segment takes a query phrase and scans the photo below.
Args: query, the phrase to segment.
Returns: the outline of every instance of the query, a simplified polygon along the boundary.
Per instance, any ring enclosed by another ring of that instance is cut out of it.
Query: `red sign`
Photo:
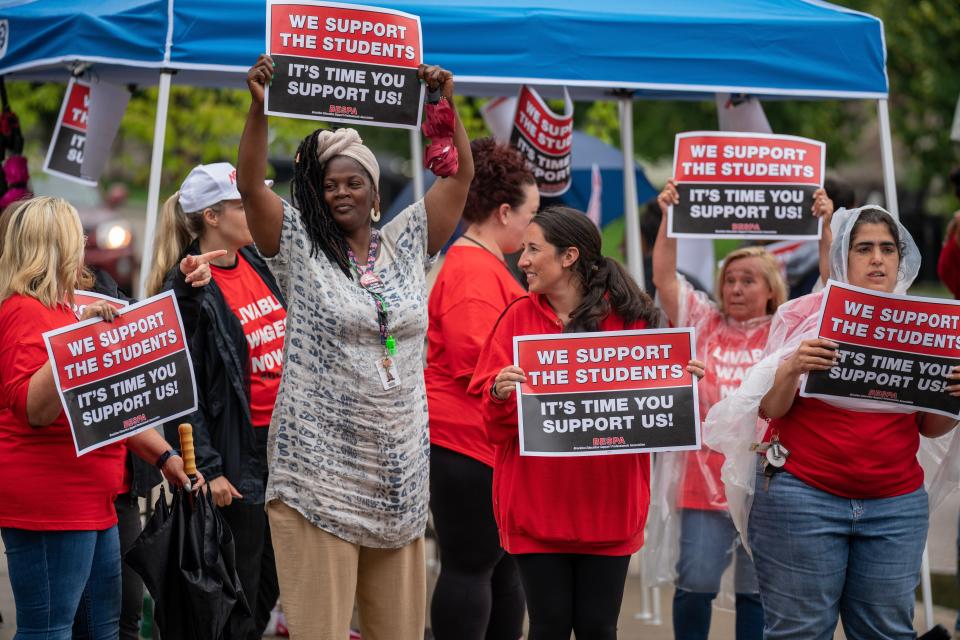
[[[422,50],[419,21],[414,17],[404,14],[365,10],[325,4],[277,3],[270,5],[272,31],[270,35],[270,52],[275,54],[417,68],[422,60]]]
[[[76,129],[82,131],[86,131],[90,94],[90,85],[83,83],[75,82],[71,84],[71,89],[66,98],[66,105],[62,115],[62,124]]]
[[[650,330],[521,336],[514,338],[514,358],[526,377],[517,394],[521,455],[544,456],[569,456],[632,453],[699,448],[699,413],[696,384],[686,368],[693,355],[693,329],[688,329]]]
[[[878,411],[890,410],[888,405],[893,404],[960,418],[960,398],[951,397],[945,388],[952,382],[946,377],[960,361],[960,302],[883,293],[831,281],[824,292],[818,335],[839,344],[837,362],[830,370],[807,374],[800,395],[829,398],[834,397],[876,401]]]
[[[677,182],[773,184],[793,184],[822,185],[822,180],[825,145],[821,142],[790,136],[755,134],[736,134],[716,132],[691,132],[677,135],[675,143],[674,178]]]
[[[550,197],[562,195],[569,189],[572,180],[571,161],[573,134],[573,103],[565,92],[565,112],[562,116],[553,112],[536,91],[527,86],[523,86],[518,97],[510,141],[523,155],[529,168],[535,177],[541,194]]]
[[[173,292],[169,291],[139,303],[122,308],[112,322],[94,319],[45,333],[45,339],[59,393],[71,427],[78,455],[130,436],[142,430],[196,410],[196,390],[192,365],[185,341],[183,327]]]

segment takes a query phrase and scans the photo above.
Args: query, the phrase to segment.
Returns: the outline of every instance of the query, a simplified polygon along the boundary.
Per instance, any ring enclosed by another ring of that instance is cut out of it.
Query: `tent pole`
[[[879,127],[880,131],[881,153],[884,182],[886,208],[895,218],[899,219],[899,208],[896,187],[892,141],[887,99],[879,99],[877,103]]]
[[[624,95],[619,95],[618,99],[620,122],[621,146],[623,155],[623,179],[625,230],[628,270],[641,289],[645,289],[645,284],[643,261],[640,239],[639,212],[637,202],[635,166],[633,143],[633,96],[628,92]]]
[[[148,197],[138,289],[136,294],[139,299],[145,297],[145,284],[152,265],[155,231],[159,205],[160,185],[162,170],[165,135],[171,83],[173,70],[162,70],[160,76],[151,161],[151,167],[148,190]]]
[[[410,152],[412,168],[414,195],[414,201],[420,200],[424,195],[423,156],[422,142],[419,129],[410,129]]]

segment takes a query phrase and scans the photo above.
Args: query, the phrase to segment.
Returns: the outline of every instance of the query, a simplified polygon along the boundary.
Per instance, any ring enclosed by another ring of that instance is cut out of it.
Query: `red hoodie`
[[[471,385],[471,392],[482,392],[482,410],[488,437],[495,448],[493,506],[503,548],[511,554],[536,553],[573,553],[618,556],[633,554],[642,546],[644,527],[648,512],[650,464],[648,454],[607,455],[575,457],[520,457],[515,395],[504,401],[497,401],[488,393],[493,381],[502,368],[513,363],[513,336],[562,333],[563,325],[545,299],[535,293],[517,300],[505,310],[482,350]],[[641,320],[628,325],[613,314],[600,323],[600,331],[643,329],[647,324]]]

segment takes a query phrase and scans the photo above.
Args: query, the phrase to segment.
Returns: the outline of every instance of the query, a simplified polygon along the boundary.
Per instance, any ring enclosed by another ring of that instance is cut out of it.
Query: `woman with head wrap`
[[[763,360],[750,370],[738,391],[713,407],[705,423],[705,443],[725,454],[724,477],[731,512],[752,548],[765,614],[765,639],[832,639],[839,617],[850,640],[915,637],[912,621],[914,598],[928,523],[928,503],[923,470],[916,458],[921,436],[936,437],[952,430],[957,421],[944,416],[861,400],[832,398],[828,401],[797,395],[802,376],[834,367],[838,356],[838,344],[816,337],[822,292],[798,298],[782,306],[775,316]],[[836,280],[879,292],[904,294],[920,268],[920,253],[906,229],[879,207],[871,206],[834,213],[831,229],[824,225],[822,266]],[[788,453],[784,466],[759,469],[747,443],[756,436],[767,444],[776,438]],[[955,366],[945,392],[960,396],[960,374]]]
[[[318,130],[303,140],[296,153],[291,204],[283,201],[264,185],[267,145],[267,120],[263,113],[264,88],[273,76],[273,60],[263,55],[247,75],[252,101],[240,145],[237,179],[251,233],[287,300],[287,331],[282,378],[268,438],[269,480],[266,497],[284,609],[294,638],[340,640],[347,636],[355,598],[364,638],[405,640],[423,637],[426,598],[423,538],[427,517],[429,449],[423,367],[427,314],[426,272],[458,223],[474,171],[467,134],[458,120],[453,141],[459,155],[459,169],[451,176],[438,179],[427,194],[378,231],[370,225],[380,218],[378,161],[354,129]],[[418,76],[453,104],[453,76],[441,68],[422,66]]]

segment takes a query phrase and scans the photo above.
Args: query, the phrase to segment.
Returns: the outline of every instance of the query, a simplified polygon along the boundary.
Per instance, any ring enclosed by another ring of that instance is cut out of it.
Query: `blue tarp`
[[[882,23],[873,17],[814,0],[673,0],[669,1],[584,0],[382,0],[372,4],[399,9],[421,16],[426,60],[453,70],[462,94],[512,95],[520,83],[570,86],[575,98],[598,97],[615,88],[683,94],[725,91],[813,97],[880,98],[888,93]],[[156,83],[158,67],[177,69],[176,83],[242,86],[246,71],[265,46],[264,0],[52,0],[0,0],[0,20],[7,20],[7,49],[0,59],[0,73],[16,72],[38,78],[64,77],[65,63],[78,59],[96,62],[95,72],[118,81]]]

